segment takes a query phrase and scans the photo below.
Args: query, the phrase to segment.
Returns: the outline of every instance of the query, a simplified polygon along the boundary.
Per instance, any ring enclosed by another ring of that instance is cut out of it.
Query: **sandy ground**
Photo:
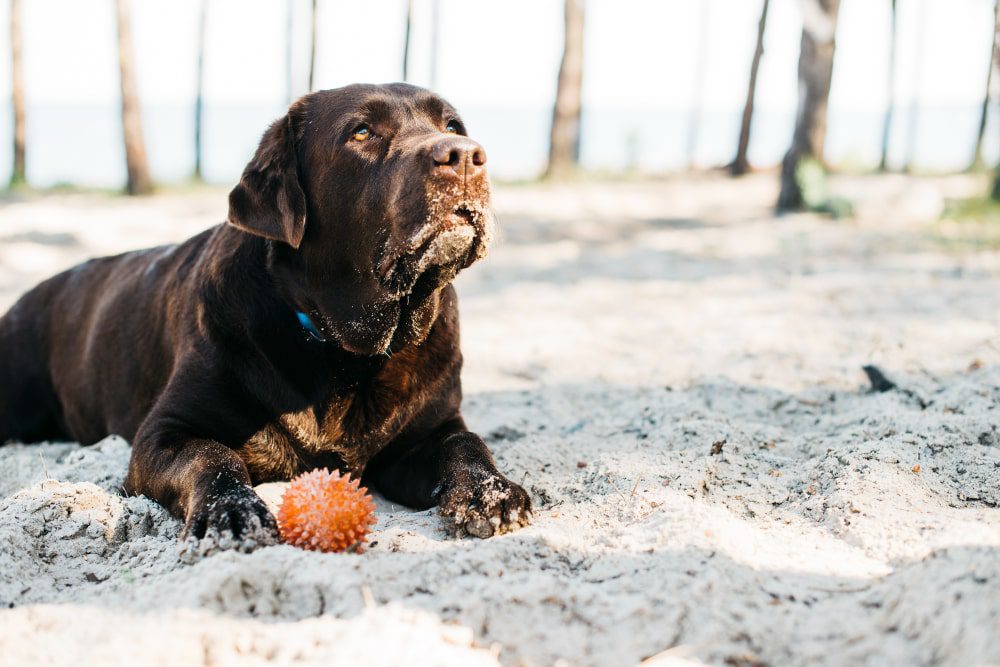
[[[499,188],[495,198],[504,236],[489,260],[461,276],[467,420],[491,443],[501,469],[532,491],[537,521],[520,532],[484,541],[450,537],[434,512],[413,512],[381,501],[372,546],[364,555],[317,555],[282,546],[182,563],[177,552],[178,524],[154,503],[116,495],[130,452],[116,437],[88,449],[71,444],[7,445],[0,457],[0,664],[201,665],[254,664],[755,665],[1000,665],[1000,252],[974,244],[975,229],[934,223],[944,199],[986,188],[978,179],[839,179],[835,189],[857,201],[858,219],[837,222],[806,215],[771,218],[774,179],[761,176],[733,182],[714,177],[635,183]],[[209,191],[134,201],[71,194],[3,204],[0,208],[0,309],[43,276],[86,257],[181,238],[224,217],[225,193]],[[860,368],[877,364],[898,388],[872,393]]]

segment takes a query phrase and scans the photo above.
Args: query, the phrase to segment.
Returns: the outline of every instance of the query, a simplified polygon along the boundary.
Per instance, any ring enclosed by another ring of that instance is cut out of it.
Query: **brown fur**
[[[499,474],[482,440],[467,430],[461,416],[459,325],[452,277],[484,254],[490,238],[489,190],[483,149],[467,138],[456,112],[440,98],[410,85],[354,86],[305,96],[269,128],[230,198],[229,221],[181,244],[93,260],[46,281],[22,297],[0,321],[0,441],[69,437],[89,444],[115,432],[134,442],[125,491],[152,496],[186,521],[185,534],[217,545],[250,548],[276,539],[274,519],[250,487],[324,466],[360,474],[387,498],[419,508],[439,503],[458,528],[483,537],[526,523],[531,507],[526,492]],[[307,313],[318,333],[308,334],[295,314]]]

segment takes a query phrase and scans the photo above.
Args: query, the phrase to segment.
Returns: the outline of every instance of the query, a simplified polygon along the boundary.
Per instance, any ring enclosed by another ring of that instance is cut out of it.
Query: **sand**
[[[578,186],[497,188],[500,241],[489,259],[460,276],[467,421],[487,439],[502,470],[533,493],[535,524],[518,532],[487,540],[453,538],[433,511],[413,512],[381,500],[371,546],[363,555],[313,555],[284,545],[184,562],[176,539],[180,525],[155,503],[117,495],[130,447],[117,437],[85,449],[71,443],[0,446],[0,665],[419,664],[448,665],[684,665],[999,664],[1000,646],[1000,255],[967,226],[935,223],[944,199],[986,188],[976,177],[837,179],[834,188],[857,201],[858,219],[832,222],[809,214],[772,218],[773,178],[761,176],[733,182],[717,177]],[[0,309],[46,274],[87,256],[185,236],[224,215],[224,193],[209,190],[133,201],[66,194],[4,204],[0,211]],[[895,386],[875,392],[860,367],[875,364]]]

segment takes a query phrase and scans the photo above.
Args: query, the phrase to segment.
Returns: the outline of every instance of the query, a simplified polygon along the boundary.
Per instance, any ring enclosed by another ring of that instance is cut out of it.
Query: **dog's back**
[[[57,275],[24,294],[0,320],[0,444],[9,440],[34,441],[67,437],[88,444],[114,433],[130,439],[168,378],[172,361],[169,342],[165,339],[175,327],[184,325],[185,311],[171,306],[172,285],[186,276],[199,251],[211,233],[211,229],[178,246],[165,246],[90,260]]]

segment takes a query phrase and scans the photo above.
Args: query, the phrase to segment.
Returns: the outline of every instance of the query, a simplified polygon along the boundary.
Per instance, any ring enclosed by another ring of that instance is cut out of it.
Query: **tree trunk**
[[[194,116],[194,139],[195,161],[193,178],[198,181],[203,180],[202,165],[202,129],[204,94],[204,58],[206,35],[206,24],[208,0],[200,0],[198,31],[196,75],[197,87]]]
[[[311,9],[311,22],[310,45],[310,60],[308,82],[308,88],[309,92],[313,92],[314,88],[316,56],[317,8],[317,0],[312,0]]]
[[[406,13],[406,19],[404,37],[402,67],[402,76],[404,83],[410,80],[409,64],[411,35],[412,28],[413,0],[407,0]]]
[[[970,169],[978,169],[983,166],[982,147],[990,109],[993,77],[995,69],[1000,69],[1000,20],[1000,0],[996,0],[994,10],[994,37],[989,69],[987,75],[986,83],[973,158]]]
[[[991,194],[992,199],[997,202],[1000,202],[1000,160],[999,158],[995,170],[994,181]],[[993,66],[1000,72],[1000,31],[995,31],[993,58]]]
[[[895,68],[897,44],[897,0],[891,0],[890,54],[888,68],[887,92],[888,96],[883,125],[879,171],[883,172],[887,171],[887,164],[890,140],[891,127],[895,104]]]
[[[764,0],[758,25],[756,46],[752,61],[746,100],[742,116],[736,156],[729,166],[731,176],[738,176],[746,174],[749,170],[748,152],[758,72],[764,49],[764,40],[767,16],[770,0]]]
[[[800,210],[804,204],[803,195],[797,176],[799,166],[804,159],[814,159],[822,163],[827,123],[828,102],[831,84],[835,49],[835,36],[840,0],[804,0],[802,4],[803,12],[803,26],[798,69],[799,87],[799,98],[795,128],[791,145],[782,162],[781,185],[777,206],[778,211]]]
[[[116,0],[118,41],[123,130],[127,171],[127,192],[131,195],[148,194],[152,192],[152,182],[149,173],[141,125],[141,114],[133,67],[133,57],[128,0]]]
[[[583,51],[584,25],[584,0],[565,0],[565,35],[564,48],[560,67],[551,128],[548,166],[544,174],[545,178],[558,178],[568,176],[578,166],[580,147],[580,123],[582,107]]]
[[[21,5],[21,0],[11,0],[10,7],[10,25],[12,80],[12,100],[14,127],[13,132],[13,165],[9,186],[14,187],[26,183],[26,120],[22,54]]]
[[[703,103],[708,57],[710,51],[709,36],[709,20],[711,9],[711,0],[701,0],[700,3],[696,45],[697,53],[695,66],[694,79],[695,86],[690,117],[688,126],[687,147],[686,154],[688,171],[694,170],[697,144],[703,112]]]

